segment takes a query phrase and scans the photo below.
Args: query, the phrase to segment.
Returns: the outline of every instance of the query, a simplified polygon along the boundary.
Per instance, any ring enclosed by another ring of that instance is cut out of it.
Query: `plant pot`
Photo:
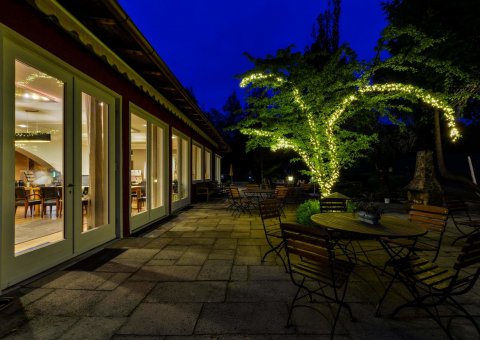
[[[379,214],[371,213],[363,211],[359,211],[357,214],[358,219],[363,222],[374,225],[374,224],[378,224],[380,219],[380,215]]]

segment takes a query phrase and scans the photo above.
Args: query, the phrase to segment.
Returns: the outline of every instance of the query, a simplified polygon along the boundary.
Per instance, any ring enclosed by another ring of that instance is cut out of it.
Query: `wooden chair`
[[[40,195],[36,193],[31,194],[27,194],[24,187],[15,187],[15,212],[16,214],[17,207],[20,206],[24,206],[24,218],[26,218],[28,208],[30,208],[31,217],[34,213],[34,209],[33,211],[35,205],[40,205],[41,203]]]
[[[320,211],[321,213],[330,212],[346,212],[347,208],[346,207],[346,199],[340,198],[321,198],[320,201]]]
[[[430,205],[417,205],[415,204],[411,206],[409,213],[409,220],[414,222],[426,228],[428,232],[426,235],[417,239],[394,239],[382,238],[382,242],[387,245],[390,252],[390,257],[398,257],[402,254],[421,251],[424,252],[433,252],[433,257],[432,262],[435,262],[438,256],[446,227],[448,215],[448,208]]]
[[[137,196],[137,212],[140,212],[144,207],[146,203],[147,200],[146,189],[144,184],[139,191],[139,196]]]
[[[41,215],[42,219],[43,217],[46,213],[46,208],[50,206],[50,216],[52,216],[52,207],[55,206],[56,208],[56,215],[58,218],[58,213],[60,206],[60,199],[57,188],[55,187],[41,187],[40,189],[41,205],[42,209],[41,210]]]
[[[286,217],[286,216],[283,209],[285,204],[286,204],[286,200],[288,195],[288,188],[284,186],[277,186],[275,189],[274,198],[280,202],[281,204],[281,212],[284,217]]]
[[[463,239],[476,232],[480,231],[480,216],[476,216],[471,214],[469,210],[468,205],[462,200],[452,200],[444,202],[447,208],[449,212],[449,216],[457,230],[462,234],[454,240],[452,244],[453,245],[459,240]]]
[[[229,191],[230,193],[229,198],[231,202],[230,207],[233,210],[232,215],[235,215],[235,213],[238,213],[239,215],[243,212],[248,212],[251,216],[251,211],[252,201],[247,197],[242,196],[240,192],[238,187],[234,186],[230,186]]]
[[[311,303],[314,296],[319,296],[338,305],[331,330],[330,338],[333,338],[337,321],[342,307],[347,308],[351,320],[355,321],[350,306],[344,300],[346,293],[349,278],[355,266],[353,263],[336,258],[328,235],[323,231],[318,228],[307,227],[293,223],[281,223],[281,229],[287,256],[288,269],[292,283],[298,288],[290,306],[287,322],[287,327],[289,326],[292,314],[294,308],[303,307],[309,308],[315,310],[323,315],[323,311],[318,309]],[[306,304],[302,302],[307,296],[310,300]]]
[[[206,202],[209,202],[210,196],[210,189],[207,184],[208,183],[202,182],[196,184],[196,193],[197,201],[199,197],[205,197]]]
[[[453,338],[450,331],[451,321],[455,318],[462,317],[468,319],[474,326],[480,337],[480,327],[475,320],[462,304],[455,299],[458,296],[468,293],[476,283],[480,273],[480,232],[469,235],[452,269],[445,269],[428,260],[414,256],[393,260],[391,264],[395,273],[377,307],[376,315],[380,315],[380,308],[394,281],[398,279],[402,282],[410,293],[412,299],[396,308],[393,313],[392,318],[402,309],[408,307],[421,307],[432,317],[451,340]],[[451,316],[446,326],[441,319],[445,315],[440,315],[437,307],[448,302],[459,314]]]
[[[278,200],[274,199],[267,199],[259,202],[259,209],[263,227],[266,239],[270,249],[264,254],[262,258],[262,263],[266,257],[269,253],[274,252],[281,259],[286,271],[287,267],[285,261],[280,253],[280,252],[283,247],[283,243],[282,234],[280,229],[281,219],[281,204]]]

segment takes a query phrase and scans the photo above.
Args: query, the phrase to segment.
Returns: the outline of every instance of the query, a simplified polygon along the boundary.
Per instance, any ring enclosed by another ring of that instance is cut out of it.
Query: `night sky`
[[[303,51],[305,47],[312,42],[312,28],[318,15],[327,8],[328,0],[248,0],[236,1],[214,0],[164,0],[160,1],[146,0],[118,0],[140,30],[184,86],[192,89],[203,111],[215,108],[220,110],[234,90],[242,100],[243,92],[238,86],[239,80],[234,77],[254,67],[244,55],[244,51],[258,58],[273,54],[279,49],[294,45],[296,50]],[[386,23],[380,7],[381,0],[342,0],[340,24],[340,34],[341,42],[348,42],[363,61],[373,57],[374,53],[373,49]]]

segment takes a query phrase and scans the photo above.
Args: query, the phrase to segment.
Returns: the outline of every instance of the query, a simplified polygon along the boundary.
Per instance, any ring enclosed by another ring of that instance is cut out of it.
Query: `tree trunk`
[[[462,176],[452,174],[447,170],[444,159],[441,135],[440,117],[439,110],[435,108],[434,114],[435,130],[435,143],[436,157],[440,175],[443,179],[464,184],[475,191],[477,195],[480,194],[480,187],[467,178]]]

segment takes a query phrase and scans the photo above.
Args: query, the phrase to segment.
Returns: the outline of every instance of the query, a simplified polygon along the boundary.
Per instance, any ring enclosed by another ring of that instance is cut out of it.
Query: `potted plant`
[[[372,202],[359,202],[357,205],[357,213],[358,219],[364,222],[371,224],[378,224],[379,221],[383,212],[377,205]]]

